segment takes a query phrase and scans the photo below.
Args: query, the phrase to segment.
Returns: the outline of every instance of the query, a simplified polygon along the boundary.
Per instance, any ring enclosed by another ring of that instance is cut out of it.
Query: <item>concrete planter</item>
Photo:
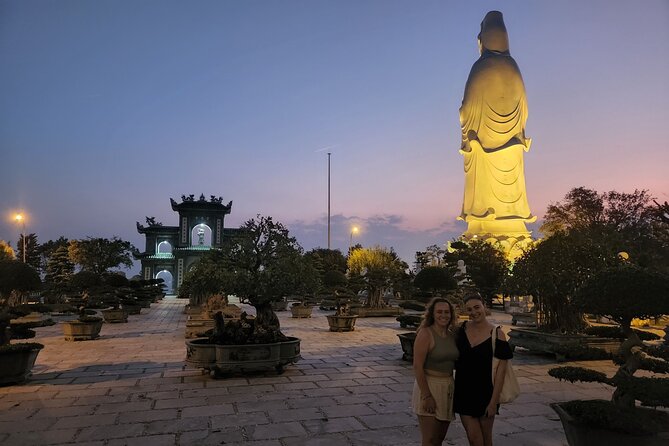
[[[595,445],[618,446],[643,445],[646,446],[666,446],[669,442],[669,432],[664,432],[658,435],[633,435],[615,431],[592,427],[579,422],[563,409],[560,403],[551,403],[550,405],[559,416],[562,423],[569,446],[591,446]]]
[[[127,311],[129,315],[136,315],[141,314],[141,308],[143,308],[139,305],[128,304],[124,304],[123,303],[122,308]]]
[[[62,322],[64,336],[66,341],[73,341],[90,340],[98,338],[102,325],[102,320],[95,322],[83,322],[76,320],[72,321]]]
[[[340,316],[334,315],[328,315],[327,318],[329,326],[329,330],[333,332],[343,332],[354,331],[355,327],[355,323],[358,317],[357,315]]]
[[[410,332],[408,333],[403,333],[397,335],[400,341],[401,346],[403,353],[402,359],[405,361],[413,362],[413,352],[414,344],[416,337],[416,332]]]
[[[34,365],[39,352],[44,347],[37,344],[33,344],[33,348],[21,350],[4,351],[0,350],[0,385],[4,385],[21,383],[27,380]]]
[[[534,352],[542,352],[556,355],[556,359],[561,360],[567,359],[561,354],[557,353],[560,348],[569,345],[578,344],[584,347],[592,347],[601,349],[611,353],[615,353],[620,349],[621,341],[616,339],[591,336],[577,334],[573,335],[566,335],[550,333],[524,328],[512,328],[509,333],[509,343],[512,348],[518,347],[522,347]]]
[[[209,344],[207,339],[203,338],[186,341],[187,351],[186,363],[191,366],[213,371],[216,376],[222,376],[235,373],[266,371],[274,370],[278,373],[282,373],[286,365],[297,362],[300,358],[300,339],[289,337],[287,341],[268,344],[224,345]]]
[[[293,319],[294,318],[310,318],[312,315],[312,306],[308,305],[303,305],[299,304],[301,305],[295,305],[291,307],[291,311]]]
[[[102,310],[101,312],[104,318],[104,322],[115,323],[128,323],[128,312],[123,309],[108,309],[106,310]]]
[[[397,307],[374,308],[358,307],[352,307],[350,311],[352,314],[361,317],[396,317],[403,314],[404,312],[403,308]]]

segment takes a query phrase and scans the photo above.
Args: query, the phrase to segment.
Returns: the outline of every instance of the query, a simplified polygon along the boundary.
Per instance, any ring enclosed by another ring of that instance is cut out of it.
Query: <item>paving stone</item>
[[[143,411],[129,412],[121,413],[119,416],[119,423],[139,423],[160,420],[177,419],[178,410],[173,408],[174,409],[155,409]]]
[[[37,432],[23,432],[10,435],[6,440],[0,442],[3,445],[24,445],[28,446],[33,445],[50,445],[62,443],[73,442],[77,431],[76,429],[56,429]]]
[[[179,419],[163,420],[150,422],[146,427],[146,433],[149,434],[176,433],[191,431],[196,431],[208,428],[209,422],[209,418],[200,416],[201,417],[192,417]]]
[[[83,428],[77,437],[77,443],[81,441],[88,441],[105,440],[129,437],[137,437],[143,434],[145,428],[144,424],[136,423],[131,424],[110,425],[100,426],[94,426]]]
[[[144,435],[140,437],[117,439],[111,440],[106,444],[109,446],[161,446],[174,445],[176,436],[172,434],[167,434],[165,435]]]
[[[307,420],[302,423],[310,433],[316,435],[339,432],[346,432],[364,430],[365,428],[355,417],[341,417],[339,418],[330,418],[326,420],[322,419],[316,420]]]
[[[283,422],[281,423],[277,423],[258,425],[250,428],[252,439],[257,440],[275,439],[279,438],[295,436],[306,435],[306,432],[303,426],[297,422]]]
[[[322,412],[316,408],[310,407],[305,408],[280,410],[276,411],[269,411],[270,419],[274,422],[299,421],[325,418]]]

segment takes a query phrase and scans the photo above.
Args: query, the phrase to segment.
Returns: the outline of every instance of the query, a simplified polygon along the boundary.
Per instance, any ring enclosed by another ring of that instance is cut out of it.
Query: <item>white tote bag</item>
[[[499,403],[503,404],[512,402],[517,398],[520,393],[520,387],[516,376],[512,366],[511,360],[507,360],[506,373],[505,373],[503,386],[499,398]],[[492,341],[492,348],[493,352],[492,365],[492,370],[493,384],[495,377],[499,360],[494,356],[495,346],[497,338],[497,331],[498,327],[493,328]]]

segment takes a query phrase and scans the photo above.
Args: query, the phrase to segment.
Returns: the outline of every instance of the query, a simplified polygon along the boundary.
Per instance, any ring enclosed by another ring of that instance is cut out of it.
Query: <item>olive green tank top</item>
[[[455,361],[458,359],[459,353],[456,345],[454,336],[450,335],[443,337],[436,333],[431,326],[427,328],[431,330],[434,340],[434,348],[427,353],[426,359],[424,365],[424,369],[450,374],[452,375]]]

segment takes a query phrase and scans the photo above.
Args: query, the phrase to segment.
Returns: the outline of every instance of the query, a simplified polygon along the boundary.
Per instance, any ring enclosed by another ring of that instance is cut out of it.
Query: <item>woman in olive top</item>
[[[446,435],[450,422],[454,419],[453,404],[454,386],[453,375],[454,363],[458,357],[458,353],[453,332],[455,317],[454,307],[446,298],[436,297],[427,306],[424,320],[418,330],[414,346],[413,366],[415,377],[412,400],[413,411],[417,414],[420,428],[423,446],[434,446],[441,445]]]

